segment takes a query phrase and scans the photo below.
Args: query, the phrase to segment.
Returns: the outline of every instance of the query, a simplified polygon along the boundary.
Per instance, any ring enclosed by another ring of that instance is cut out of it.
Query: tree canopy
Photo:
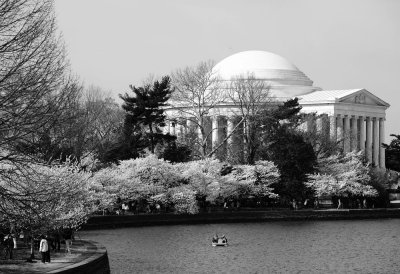
[[[43,129],[48,128],[64,117],[60,115],[64,110],[69,108],[69,102],[76,94],[76,79],[70,76],[64,47],[57,33],[56,23],[53,8],[53,1],[47,0],[11,0],[0,2],[0,121],[0,161],[15,164],[22,164],[32,160],[20,147],[37,141],[38,135]]]
[[[400,172],[400,135],[391,134],[390,136],[394,137],[394,138],[390,143],[389,145],[385,144],[381,145],[386,149],[385,153],[386,167],[389,169],[394,170]]]
[[[134,135],[139,138],[144,138],[148,140],[151,152],[154,153],[156,144],[166,139],[171,139],[169,134],[163,134],[160,128],[165,126],[165,121],[166,117],[164,113],[164,109],[167,105],[167,102],[170,97],[173,90],[171,87],[169,76],[164,76],[161,81],[155,81],[152,85],[148,84],[141,87],[130,86],[133,95],[131,96],[127,94],[119,96],[124,102],[122,106],[126,113],[124,131],[125,137],[128,138]],[[140,134],[136,134],[138,132],[142,132]]]
[[[212,129],[209,129],[210,124],[208,120],[209,113],[219,104],[225,102],[226,96],[220,91],[221,84],[216,73],[213,69],[215,64],[212,60],[205,62],[201,62],[195,66],[177,70],[172,73],[172,82],[174,87],[174,91],[169,102],[169,104],[178,109],[178,116],[172,118],[175,118],[175,122],[180,123],[180,117],[184,115],[193,126],[187,130],[189,132],[198,129],[199,133],[188,135],[184,143],[191,146],[194,154],[198,158],[205,158],[210,151],[210,137]],[[190,107],[179,108],[181,105]]]
[[[360,152],[350,152],[343,155],[338,154],[325,158],[319,159],[318,166],[318,173],[308,175],[309,179],[306,185],[315,190],[315,194],[319,197],[324,196],[337,196],[341,197],[358,196],[377,196],[378,193],[369,183],[371,179],[369,173],[369,165],[364,162],[364,155]]]

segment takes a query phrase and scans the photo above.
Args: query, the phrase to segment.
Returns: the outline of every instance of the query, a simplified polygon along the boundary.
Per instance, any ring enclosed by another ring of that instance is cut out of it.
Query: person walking
[[[55,230],[54,232],[53,230],[52,236],[52,240],[51,244],[53,251],[58,252],[56,251],[60,252],[61,242],[61,236],[59,230]]]
[[[294,198],[292,201],[292,206],[294,210],[297,210],[298,209],[297,202]]]
[[[222,243],[228,243],[228,241],[225,235],[222,235],[221,240],[222,238]]]
[[[338,200],[338,205],[337,209],[342,209],[343,207],[343,205],[340,198]]]
[[[41,254],[41,259],[42,263],[49,262],[50,262],[50,258],[49,245],[47,239],[48,238],[43,235],[42,234],[41,239],[39,246],[39,251]]]
[[[9,233],[4,239],[5,253],[5,260],[8,256],[10,260],[13,259],[13,252],[14,244],[11,233],[10,235]]]
[[[218,243],[218,241],[219,237],[217,233],[213,236],[212,241],[212,243]]]
[[[71,248],[70,250],[72,243],[72,229],[68,228],[69,229],[64,230],[63,237],[65,241],[65,251],[69,253],[71,253]]]

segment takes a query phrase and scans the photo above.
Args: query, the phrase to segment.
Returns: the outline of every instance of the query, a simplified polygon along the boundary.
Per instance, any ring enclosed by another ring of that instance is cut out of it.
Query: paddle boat
[[[214,237],[212,241],[212,245],[213,247],[220,246],[227,246],[228,244],[228,242],[225,236],[221,237],[214,238],[216,237]]]

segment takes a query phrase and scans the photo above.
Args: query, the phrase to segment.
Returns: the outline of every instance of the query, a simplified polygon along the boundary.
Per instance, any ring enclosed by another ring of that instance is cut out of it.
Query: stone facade
[[[331,139],[343,142],[343,151],[347,152],[355,150],[357,151],[361,150],[365,151],[366,158],[375,166],[385,168],[385,151],[381,144],[385,142],[385,111],[390,105],[364,89],[355,89],[352,90],[317,91],[300,97],[300,104],[303,106],[302,111],[306,113],[315,113],[328,116],[330,121],[329,128]]]
[[[312,86],[312,81],[296,67],[282,57],[271,53],[259,51],[249,51],[233,55],[223,60],[214,67],[215,72],[220,75],[220,79],[225,85],[224,90],[229,87],[229,83],[233,78],[237,79],[237,76],[250,75],[258,81],[265,81],[272,98],[271,104],[279,104],[291,98],[297,97],[304,113],[316,113],[316,121],[309,120],[302,130],[313,130],[328,133],[332,141],[337,141],[342,147],[344,152],[357,151],[363,150],[369,162],[378,167],[385,168],[385,151],[381,145],[385,140],[385,111],[390,105],[365,89],[339,90],[324,90]],[[209,122],[210,142],[212,148],[216,148],[219,144],[225,140],[227,144],[232,144],[237,136],[229,136],[237,124],[240,111],[238,106],[230,102],[226,102],[222,104],[217,104],[209,110],[207,118]],[[164,130],[181,139],[191,128],[196,127],[192,121],[196,120],[186,115],[184,110],[191,107],[180,104],[179,107],[172,106],[166,110],[167,114],[171,121]],[[246,132],[245,124],[241,129],[242,135]]]

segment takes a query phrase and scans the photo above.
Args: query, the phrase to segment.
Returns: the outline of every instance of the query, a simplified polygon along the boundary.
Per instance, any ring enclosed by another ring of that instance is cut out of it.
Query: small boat
[[[219,246],[226,246],[228,245],[227,241],[222,239],[218,239],[218,241],[216,242],[212,242],[212,246],[214,247]]]

